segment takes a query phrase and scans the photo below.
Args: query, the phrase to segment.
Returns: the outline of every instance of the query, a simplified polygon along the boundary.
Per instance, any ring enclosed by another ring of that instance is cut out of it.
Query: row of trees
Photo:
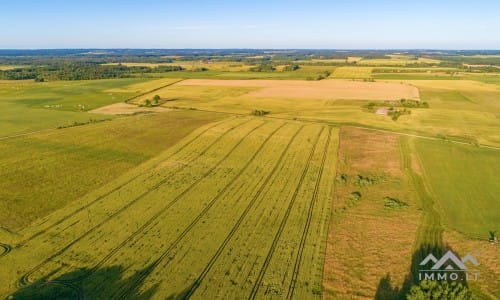
[[[135,74],[140,73],[163,73],[165,72],[180,71],[184,69],[180,66],[159,66],[155,68],[140,66],[129,67],[121,65],[106,65],[86,63],[58,63],[46,66],[36,66],[0,71],[0,79],[11,80],[17,80],[34,79],[37,81],[73,80],[90,80],[101,79],[124,78],[131,77]]]

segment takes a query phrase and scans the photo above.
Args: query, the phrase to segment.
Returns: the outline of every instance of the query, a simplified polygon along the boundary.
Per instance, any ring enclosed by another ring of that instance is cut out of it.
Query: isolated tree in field
[[[151,101],[148,99],[145,100],[145,105],[146,107],[150,107],[151,105]]]
[[[160,98],[160,96],[159,95],[155,95],[153,98],[153,105],[158,105]]]

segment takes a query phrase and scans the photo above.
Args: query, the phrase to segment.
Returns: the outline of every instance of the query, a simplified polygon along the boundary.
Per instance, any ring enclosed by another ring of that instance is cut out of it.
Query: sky
[[[241,48],[348,49],[500,49],[500,0],[421,0],[417,1],[393,0],[274,0],[254,0],[250,1],[228,0],[195,1],[191,0],[133,0],[28,0],[18,1],[0,0],[0,49],[80,48]]]

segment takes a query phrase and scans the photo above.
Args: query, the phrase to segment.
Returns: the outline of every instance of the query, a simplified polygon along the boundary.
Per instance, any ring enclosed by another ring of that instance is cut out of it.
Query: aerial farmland
[[[132,29],[121,23],[130,32],[148,32],[134,37],[145,46],[68,47],[12,47],[2,42],[16,39],[0,34],[0,271],[0,299],[500,299],[499,233],[500,227],[500,50],[411,50],[418,47],[365,46],[358,50],[338,46],[290,47],[231,46],[210,35],[215,40],[205,40],[205,30],[225,32],[224,40],[238,41],[237,32],[257,45],[262,45],[245,34],[251,32],[265,40],[261,25],[197,25],[192,4],[182,4],[193,9],[193,15],[183,14],[193,23],[164,24],[157,12],[149,11],[171,36],[162,36],[169,41],[185,41],[185,46],[160,46],[161,32],[149,25]],[[154,31],[159,44],[144,42]],[[296,29],[297,39],[320,46],[302,35]],[[58,34],[47,31],[47,37],[62,39]],[[133,4],[124,1],[122,14]],[[190,42],[193,36],[208,46]],[[80,31],[84,43],[92,38]],[[29,34],[20,28],[18,38]],[[170,5],[184,12],[179,3]],[[213,7],[205,10],[218,15]],[[67,5],[84,10],[88,7]],[[79,15],[71,13],[77,23]]]

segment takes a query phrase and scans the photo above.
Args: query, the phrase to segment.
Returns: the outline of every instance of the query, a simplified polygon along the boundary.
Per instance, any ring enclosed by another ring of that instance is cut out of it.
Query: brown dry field
[[[124,103],[116,103],[110,105],[98,108],[90,111],[90,113],[106,114],[111,115],[130,115],[135,113],[150,112],[167,112],[172,110],[162,107],[140,107],[136,105]]]
[[[479,262],[479,266],[475,267],[479,272],[479,276],[477,281],[469,280],[468,283],[472,289],[480,288],[482,293],[484,293],[492,299],[497,299],[498,295],[500,295],[500,285],[498,284],[500,281],[500,263],[498,260],[498,253],[499,244],[486,242],[483,240],[473,240],[461,234],[454,231],[445,231],[443,235],[444,242],[454,250],[458,255],[463,256],[469,253],[475,257]]]
[[[347,183],[335,182],[334,211],[330,225],[326,252],[324,274],[324,299],[372,299],[377,295],[378,287],[382,279],[390,278],[391,287],[401,287],[410,269],[412,253],[421,213],[417,210],[416,199],[411,192],[409,180],[400,161],[399,137],[393,134],[375,132],[349,127],[343,127],[340,132],[340,139],[337,174],[347,174]],[[384,196],[397,198],[408,203],[410,208],[398,210],[384,208]],[[359,187],[354,184],[357,175],[369,176],[381,179],[371,186]],[[348,197],[353,191],[359,191],[362,195],[358,202],[349,202]]]
[[[332,79],[317,81],[285,80],[223,80],[201,79],[189,79],[178,83],[175,85],[194,86],[213,86],[236,87],[256,87],[261,89],[247,93],[245,97],[256,98],[278,98],[325,99],[373,100],[398,100],[402,98],[411,99],[419,99],[419,92],[417,88],[410,85],[392,82],[371,82],[340,80],[334,80]]]

